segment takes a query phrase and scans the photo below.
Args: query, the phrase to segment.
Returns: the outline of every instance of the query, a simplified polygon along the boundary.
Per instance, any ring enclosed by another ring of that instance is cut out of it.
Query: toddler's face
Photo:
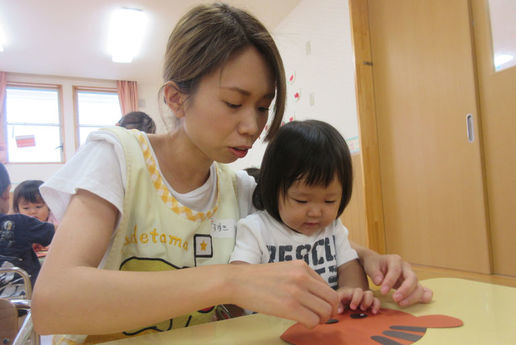
[[[20,199],[18,205],[19,213],[25,215],[34,217],[41,221],[47,221],[49,216],[49,209],[47,205],[43,202],[39,202],[33,203],[28,201],[24,199]]]
[[[283,223],[292,229],[298,232],[309,236],[315,234],[329,225],[336,219],[338,212],[342,196],[342,185],[335,176],[333,180],[327,187],[318,185],[309,186],[305,184],[304,180],[296,181],[288,190],[285,196],[279,196],[279,213]]]

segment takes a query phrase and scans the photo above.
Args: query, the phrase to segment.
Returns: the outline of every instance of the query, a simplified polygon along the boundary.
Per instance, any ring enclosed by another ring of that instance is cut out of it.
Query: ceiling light
[[[112,57],[112,62],[125,63],[130,63],[140,50],[144,35],[144,32],[147,20],[145,13],[141,9],[123,8],[114,11],[111,18],[108,40],[108,50]]]

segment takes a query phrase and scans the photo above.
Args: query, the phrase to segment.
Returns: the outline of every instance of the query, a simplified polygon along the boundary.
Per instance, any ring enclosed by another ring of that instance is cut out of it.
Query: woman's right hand
[[[234,298],[231,302],[247,309],[296,321],[310,328],[325,322],[337,314],[338,302],[338,295],[325,281],[302,260],[288,262],[248,265],[227,265],[232,271],[230,284],[233,288],[232,292]]]

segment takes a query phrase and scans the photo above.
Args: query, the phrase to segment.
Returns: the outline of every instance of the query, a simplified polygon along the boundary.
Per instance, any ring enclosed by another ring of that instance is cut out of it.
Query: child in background
[[[48,246],[53,238],[54,232],[54,225],[49,223],[39,221],[37,218],[28,216],[21,214],[7,214],[9,206],[10,178],[4,165],[0,163],[0,251],[1,261],[9,261],[14,265],[25,270],[30,276],[33,287],[40,269],[40,263],[31,246],[35,243],[40,244],[44,246]]]
[[[302,122],[294,121],[283,126],[267,147],[261,166],[258,183],[253,195],[253,203],[260,211],[238,221],[236,243],[230,262],[258,264],[296,260],[303,260],[333,288],[337,290],[340,302],[339,310],[341,313],[348,304],[351,310],[357,309],[366,310],[370,308],[374,314],[379,310],[380,302],[368,289],[368,282],[355,250],[351,248],[348,238],[348,231],[342,224],[339,218],[351,197],[352,187],[352,169],[350,153],[345,140],[334,127],[321,121],[310,120]]]
[[[145,113],[140,111],[131,112],[126,114],[118,121],[116,125],[128,129],[136,129],[153,135],[156,131],[156,127],[155,123],[151,117]]]
[[[19,184],[15,189],[13,195],[13,208],[14,212],[29,216],[34,217],[43,222],[49,222],[57,226],[57,222],[44,201],[40,193],[39,188],[44,182],[40,180],[26,180]],[[43,258],[47,255],[48,247],[45,247],[39,244],[34,244],[33,248],[39,258]]]
[[[253,178],[257,183],[258,181],[258,180],[260,172],[259,168],[253,167],[249,167],[244,169],[247,173],[249,176],[253,177]]]

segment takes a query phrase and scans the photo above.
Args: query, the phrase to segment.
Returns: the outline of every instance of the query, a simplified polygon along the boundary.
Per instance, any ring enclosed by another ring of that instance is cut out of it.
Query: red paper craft
[[[375,315],[366,312],[354,311],[348,311],[337,316],[337,322],[319,325],[311,330],[298,323],[290,327],[282,334],[281,339],[293,345],[378,345],[406,345],[414,343],[424,336],[427,328],[446,328],[463,326],[463,322],[459,319],[444,315],[437,315],[415,316],[405,312],[383,308]]]

